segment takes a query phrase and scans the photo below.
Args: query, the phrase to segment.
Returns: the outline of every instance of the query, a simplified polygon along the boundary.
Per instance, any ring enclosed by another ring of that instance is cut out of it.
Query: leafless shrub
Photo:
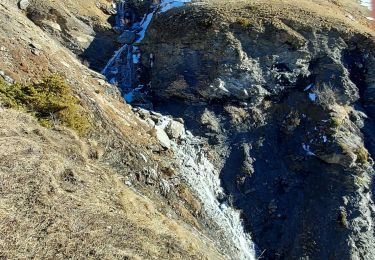
[[[336,97],[336,92],[333,88],[331,84],[327,85],[328,84],[323,84],[322,86],[318,86],[315,88],[313,92],[316,94],[316,103],[324,107],[328,107],[335,104],[337,102]]]

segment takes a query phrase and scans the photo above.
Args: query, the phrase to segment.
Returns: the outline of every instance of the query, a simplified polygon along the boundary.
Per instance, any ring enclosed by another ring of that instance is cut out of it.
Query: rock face
[[[117,42],[121,43],[122,44],[131,44],[135,41],[136,37],[136,34],[134,32],[126,30],[127,31],[125,31],[117,38]]]
[[[230,6],[220,1],[209,1],[204,4],[187,6],[155,15],[141,49],[156,56],[152,74],[152,85],[158,109],[184,119],[188,130],[207,139],[215,166],[221,169],[220,175],[227,192],[233,199],[233,205],[243,211],[248,229],[267,259],[371,259],[375,253],[373,188],[372,177],[374,172],[371,154],[375,153],[374,124],[375,48],[369,29],[363,25],[365,18],[356,8],[349,10],[363,24],[347,21],[347,10],[341,10],[339,6],[323,1],[324,9],[334,12],[335,16],[316,14],[322,7],[310,4],[295,6],[287,1],[281,4],[249,3],[240,3]]]
[[[84,63],[94,70],[100,71],[117,48],[116,39],[116,33],[112,31],[109,21],[110,16],[102,11],[102,7],[110,5],[107,3],[101,3],[98,7],[94,4],[99,1],[88,0],[90,1],[82,1],[54,2],[44,0],[32,1],[28,5],[24,4],[29,1],[22,0],[19,5],[21,9],[26,6],[28,7],[24,9],[28,18],[43,30],[47,32],[56,40],[79,56]],[[69,5],[68,9],[65,5]]]

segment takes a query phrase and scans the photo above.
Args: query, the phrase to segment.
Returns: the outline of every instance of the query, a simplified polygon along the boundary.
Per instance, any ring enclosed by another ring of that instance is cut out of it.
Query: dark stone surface
[[[374,215],[374,204],[371,197],[373,166],[371,156],[367,159],[364,151],[375,152],[373,129],[375,59],[372,51],[374,44],[366,36],[337,31],[292,25],[299,35],[283,32],[282,38],[279,29],[270,24],[266,24],[263,31],[256,31],[236,25],[211,26],[187,19],[190,11],[186,7],[180,14],[172,14],[175,23],[168,23],[168,15],[157,17],[153,22],[141,49],[156,56],[152,82],[155,105],[160,111],[184,118],[187,128],[195,134],[206,137],[216,165],[222,169],[221,176],[225,188],[235,207],[242,210],[247,228],[266,259],[371,259],[375,252],[372,222]],[[221,125],[216,129],[200,119],[207,109],[212,112],[212,116]],[[317,95],[317,100],[311,101],[310,94]],[[304,91],[312,83],[312,88]]]

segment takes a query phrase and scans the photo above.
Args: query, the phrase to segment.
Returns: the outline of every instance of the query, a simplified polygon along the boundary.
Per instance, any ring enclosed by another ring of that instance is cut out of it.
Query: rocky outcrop
[[[99,0],[97,7],[95,0],[80,2],[73,2],[69,3],[69,8],[65,8],[67,3],[52,3],[49,1],[39,0],[37,1],[31,1],[24,9],[27,17],[44,31],[48,32],[52,37],[63,45],[71,50],[80,57],[81,61],[95,70],[100,71],[104,66],[113,53],[118,47],[115,40],[116,36],[115,32],[111,30],[111,26],[109,21],[110,15],[102,11],[102,7],[110,5],[104,2],[102,4]]]
[[[184,119],[188,130],[205,138],[210,145],[207,149],[218,168],[227,193],[236,207],[242,210],[249,231],[267,259],[371,259],[375,251],[373,229],[374,205],[372,191],[373,161],[370,154],[374,154],[372,89],[373,85],[374,47],[364,14],[354,7],[348,11],[327,1],[321,4],[336,15],[316,14],[321,7],[311,4],[294,6],[287,1],[280,4],[254,3],[246,2],[230,6],[220,1],[212,1],[173,9],[165,13],[157,13],[140,48],[144,51],[155,55],[155,63],[152,69],[152,85],[156,108],[162,111]],[[353,19],[346,18],[349,11]]]

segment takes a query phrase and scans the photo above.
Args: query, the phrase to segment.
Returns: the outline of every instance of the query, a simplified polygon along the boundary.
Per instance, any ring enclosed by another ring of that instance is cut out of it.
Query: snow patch
[[[105,67],[101,72],[104,76],[106,76],[109,68],[112,67],[112,66],[120,56],[125,49],[126,49],[127,45],[122,46],[118,51],[116,51],[114,55],[109,61]]]

